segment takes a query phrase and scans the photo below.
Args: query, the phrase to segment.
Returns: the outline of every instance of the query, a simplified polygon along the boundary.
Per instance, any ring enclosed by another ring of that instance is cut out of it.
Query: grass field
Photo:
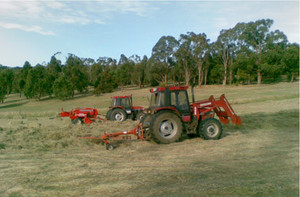
[[[206,141],[200,138],[188,138],[184,136],[180,142],[166,145],[159,145],[153,142],[134,141],[121,143],[114,151],[108,151],[96,141],[78,139],[77,136],[92,135],[100,136],[105,130],[109,132],[127,130],[132,128],[138,123],[130,120],[121,123],[109,122],[97,122],[90,125],[72,125],[69,118],[61,119],[48,119],[56,116],[58,111],[62,106],[66,111],[76,107],[96,107],[102,115],[107,111],[111,95],[120,95],[133,94],[135,105],[148,106],[149,88],[140,89],[132,88],[99,96],[87,95],[77,95],[74,99],[62,102],[56,99],[45,99],[39,102],[34,100],[27,100],[16,95],[10,95],[0,107],[0,196],[288,196],[295,197],[299,196],[299,83],[280,83],[272,85],[223,87],[219,86],[208,86],[195,89],[196,99],[204,99],[212,95],[217,97],[224,93],[235,110],[242,119],[242,125],[238,127],[231,124],[224,126],[224,135],[219,141]]]

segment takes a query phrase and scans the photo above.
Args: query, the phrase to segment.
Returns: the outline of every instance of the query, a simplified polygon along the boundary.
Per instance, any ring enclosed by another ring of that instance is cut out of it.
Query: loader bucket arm
[[[226,98],[224,94],[222,94],[219,100],[215,100],[213,96],[212,95],[209,99],[213,104],[215,106],[214,109],[215,113],[219,116],[221,122],[225,124],[228,124],[229,122],[228,118],[229,116],[233,124],[240,125],[241,123],[241,119],[235,112]],[[220,108],[222,108],[226,111],[221,111],[223,110]]]

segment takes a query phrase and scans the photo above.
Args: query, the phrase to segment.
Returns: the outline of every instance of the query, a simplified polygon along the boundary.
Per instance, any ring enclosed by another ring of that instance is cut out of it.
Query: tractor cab
[[[134,120],[139,120],[144,116],[143,112],[144,108],[140,106],[133,106],[132,97],[131,95],[128,95],[124,96],[116,96],[112,97],[112,100],[110,108],[106,115],[106,117],[108,120],[117,121],[124,121],[128,118]]]
[[[111,107],[116,107],[121,106],[125,108],[126,109],[131,109],[132,107],[132,96],[115,96],[111,98],[113,99],[112,100]]]
[[[186,86],[176,86],[172,87],[164,87],[154,88],[150,90],[151,93],[150,106],[148,111],[151,113],[155,113],[161,110],[168,109],[175,112],[183,117],[183,119],[187,119],[190,120],[191,111],[187,91],[188,87]]]

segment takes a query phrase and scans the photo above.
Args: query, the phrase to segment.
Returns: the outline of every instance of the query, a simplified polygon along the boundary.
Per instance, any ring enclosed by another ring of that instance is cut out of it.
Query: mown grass
[[[101,105],[109,101],[110,95],[104,95],[99,97],[91,96],[60,103],[52,100],[38,102],[32,101],[8,112],[0,107],[0,196],[175,196],[299,196],[299,103],[298,98],[294,98],[298,93],[298,84],[283,83],[258,87],[254,86],[238,87],[204,87],[196,90],[196,99],[208,98],[210,94],[218,95],[225,93],[234,108],[242,118],[243,124],[238,127],[231,124],[224,126],[224,134],[221,140],[215,141],[206,141],[200,138],[185,138],[180,142],[162,146],[152,142],[133,141],[121,143],[118,148],[112,151],[108,151],[96,141],[78,139],[78,136],[94,135],[99,136],[105,131],[111,132],[131,129],[138,123],[130,120],[121,123],[109,122],[97,122],[90,125],[72,125],[69,118],[48,119],[57,113],[53,108],[62,105],[72,108],[71,104],[79,104],[83,107],[88,107],[97,102]],[[126,94],[133,92],[136,105],[142,105],[146,101],[145,95],[148,89],[140,90],[125,90],[116,94]],[[99,109],[105,113],[106,106]],[[24,101],[20,100],[15,103]]]

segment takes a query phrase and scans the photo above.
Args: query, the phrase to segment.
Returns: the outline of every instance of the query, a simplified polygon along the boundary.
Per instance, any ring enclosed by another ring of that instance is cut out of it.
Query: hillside
[[[121,123],[111,122],[97,122],[90,125],[72,125],[69,118],[61,118],[48,119],[57,116],[58,110],[63,107],[66,111],[78,107],[96,107],[103,116],[108,109],[111,96],[132,94],[134,105],[148,106],[149,88],[139,89],[134,87],[99,96],[89,95],[76,95],[74,99],[63,101],[55,99],[27,100],[16,95],[10,95],[0,107],[0,196],[143,196],[299,196],[299,83],[279,83],[279,84],[255,86],[206,86],[194,89],[196,100],[204,99],[212,95],[217,97],[224,93],[243,122],[240,127],[229,125],[224,126],[224,135],[219,141],[206,141],[200,138],[189,138],[184,136],[180,142],[167,145],[159,145],[153,142],[136,141],[120,143],[114,151],[108,151],[96,141],[78,139],[78,136],[91,135],[100,136],[104,131],[111,132],[132,129],[138,122],[129,120]]]

